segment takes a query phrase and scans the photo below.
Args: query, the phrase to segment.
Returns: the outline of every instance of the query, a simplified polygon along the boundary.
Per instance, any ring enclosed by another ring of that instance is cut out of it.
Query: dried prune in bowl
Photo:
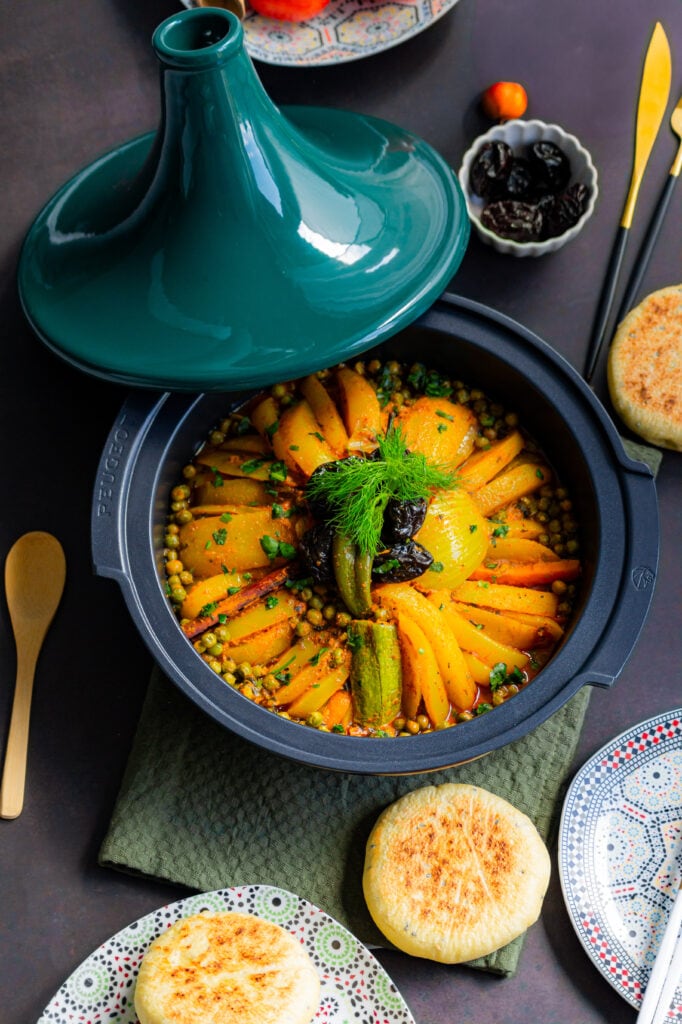
[[[534,198],[538,190],[538,183],[532,167],[529,161],[522,157],[514,157],[510,173],[507,179],[505,191],[506,197],[521,201],[528,201]]]
[[[546,140],[538,140],[530,145],[528,152],[528,158],[537,180],[544,190],[556,194],[560,192],[568,186],[572,171],[570,161],[561,148],[553,142]]]
[[[554,237],[562,234],[576,224],[585,211],[589,198],[589,190],[586,185],[576,182],[558,196],[546,197],[546,200],[539,204],[543,215],[542,238]]]
[[[513,153],[511,147],[502,141],[492,141],[484,144],[477,155],[471,167],[470,176],[470,184],[473,191],[482,198],[491,199],[503,195],[513,162]]]
[[[482,225],[501,237],[523,243],[541,239],[543,218],[539,207],[535,204],[511,200],[501,200],[490,204],[483,209],[480,218]]]

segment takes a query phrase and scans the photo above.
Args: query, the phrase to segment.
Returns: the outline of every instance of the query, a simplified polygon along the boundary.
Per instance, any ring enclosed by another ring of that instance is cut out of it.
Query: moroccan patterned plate
[[[387,974],[373,956],[350,932],[321,910],[290,892],[274,887],[253,885],[236,887],[192,896],[165,906],[135,922],[116,934],[90,955],[66,981],[43,1012],[38,1024],[74,1022],[136,1024],[137,1018],[133,1006],[134,985],[142,958],[153,939],[181,918],[203,911],[229,911],[253,914],[281,926],[302,940],[319,974],[321,983],[321,1003],[314,1020],[328,1024],[372,1024],[388,1019],[394,1024],[415,1024],[413,1017]]]
[[[403,42],[426,29],[453,7],[458,0],[333,0],[316,16],[305,22],[287,22],[264,18],[249,9],[247,0],[247,12],[243,22],[247,50],[252,58],[272,65],[299,66],[334,64],[352,61],[373,55]],[[194,0],[182,0],[185,6],[196,6]]]
[[[581,768],[571,785],[564,801],[559,834],[559,867],[564,898],[577,935],[594,964],[622,997],[638,1010],[682,875],[682,707],[638,724],[610,741]],[[666,1021],[682,1023],[682,977]]]

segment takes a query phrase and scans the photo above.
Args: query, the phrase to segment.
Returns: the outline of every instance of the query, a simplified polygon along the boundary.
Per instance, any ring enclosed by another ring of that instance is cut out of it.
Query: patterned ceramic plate
[[[633,1007],[639,1008],[677,889],[682,881],[682,707],[636,725],[607,744],[584,765],[571,784],[564,803],[559,833],[559,867],[564,898],[576,933],[591,959],[610,983]],[[666,1021],[682,1023],[682,978]]]
[[[133,1006],[134,985],[141,960],[152,940],[180,918],[203,911],[234,911],[256,915],[281,926],[302,940],[318,971],[321,982],[321,1003],[314,1020],[326,1024],[371,1024],[389,1020],[394,1024],[415,1024],[413,1017],[387,974],[373,956],[348,930],[315,906],[285,890],[272,887],[255,885],[233,888],[192,896],[166,906],[142,918],[116,934],[90,955],[67,980],[43,1012],[38,1024],[75,1022],[133,1024],[137,1021]]]
[[[453,7],[458,0],[331,0],[317,16],[303,22],[285,22],[261,17],[248,8],[243,23],[246,47],[252,58],[272,65],[299,66],[337,64],[367,57],[397,45],[426,29]],[[196,6],[194,0],[182,0],[186,7]]]

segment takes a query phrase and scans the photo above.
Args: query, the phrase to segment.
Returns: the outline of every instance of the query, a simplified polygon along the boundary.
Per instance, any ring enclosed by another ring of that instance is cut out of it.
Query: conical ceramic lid
[[[28,319],[42,340],[59,355],[87,373],[128,385],[186,391],[233,390],[289,379],[358,354],[417,318],[445,288],[461,262],[470,232],[466,209],[454,172],[433,149],[410,133],[381,120],[338,110],[309,107],[278,109],[267,96],[244,48],[241,24],[231,12],[209,8],[184,11],[160,24],[152,42],[161,65],[161,121],[158,131],[128,142],[81,171],[48,202],[26,237],[19,268],[19,291]]]

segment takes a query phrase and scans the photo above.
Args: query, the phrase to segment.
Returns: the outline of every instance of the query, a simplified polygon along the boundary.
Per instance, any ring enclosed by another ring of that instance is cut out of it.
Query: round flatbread
[[[152,943],[141,964],[134,995],[135,1009],[141,1024],[253,1024],[309,1024],[319,1005],[321,982],[305,949],[296,938],[277,925],[251,915],[231,912],[198,914],[179,920]]]
[[[456,963],[487,955],[517,937],[538,918],[550,876],[550,859],[544,843],[531,820],[506,801],[482,788],[461,784],[445,784],[415,790],[389,806],[378,818],[367,843],[363,884],[367,906],[377,926],[391,943],[408,954],[445,963]]]
[[[627,426],[645,440],[660,447],[682,450],[682,285],[659,290],[649,295],[623,319],[617,330],[610,348],[608,362],[608,386],[614,408]]]

